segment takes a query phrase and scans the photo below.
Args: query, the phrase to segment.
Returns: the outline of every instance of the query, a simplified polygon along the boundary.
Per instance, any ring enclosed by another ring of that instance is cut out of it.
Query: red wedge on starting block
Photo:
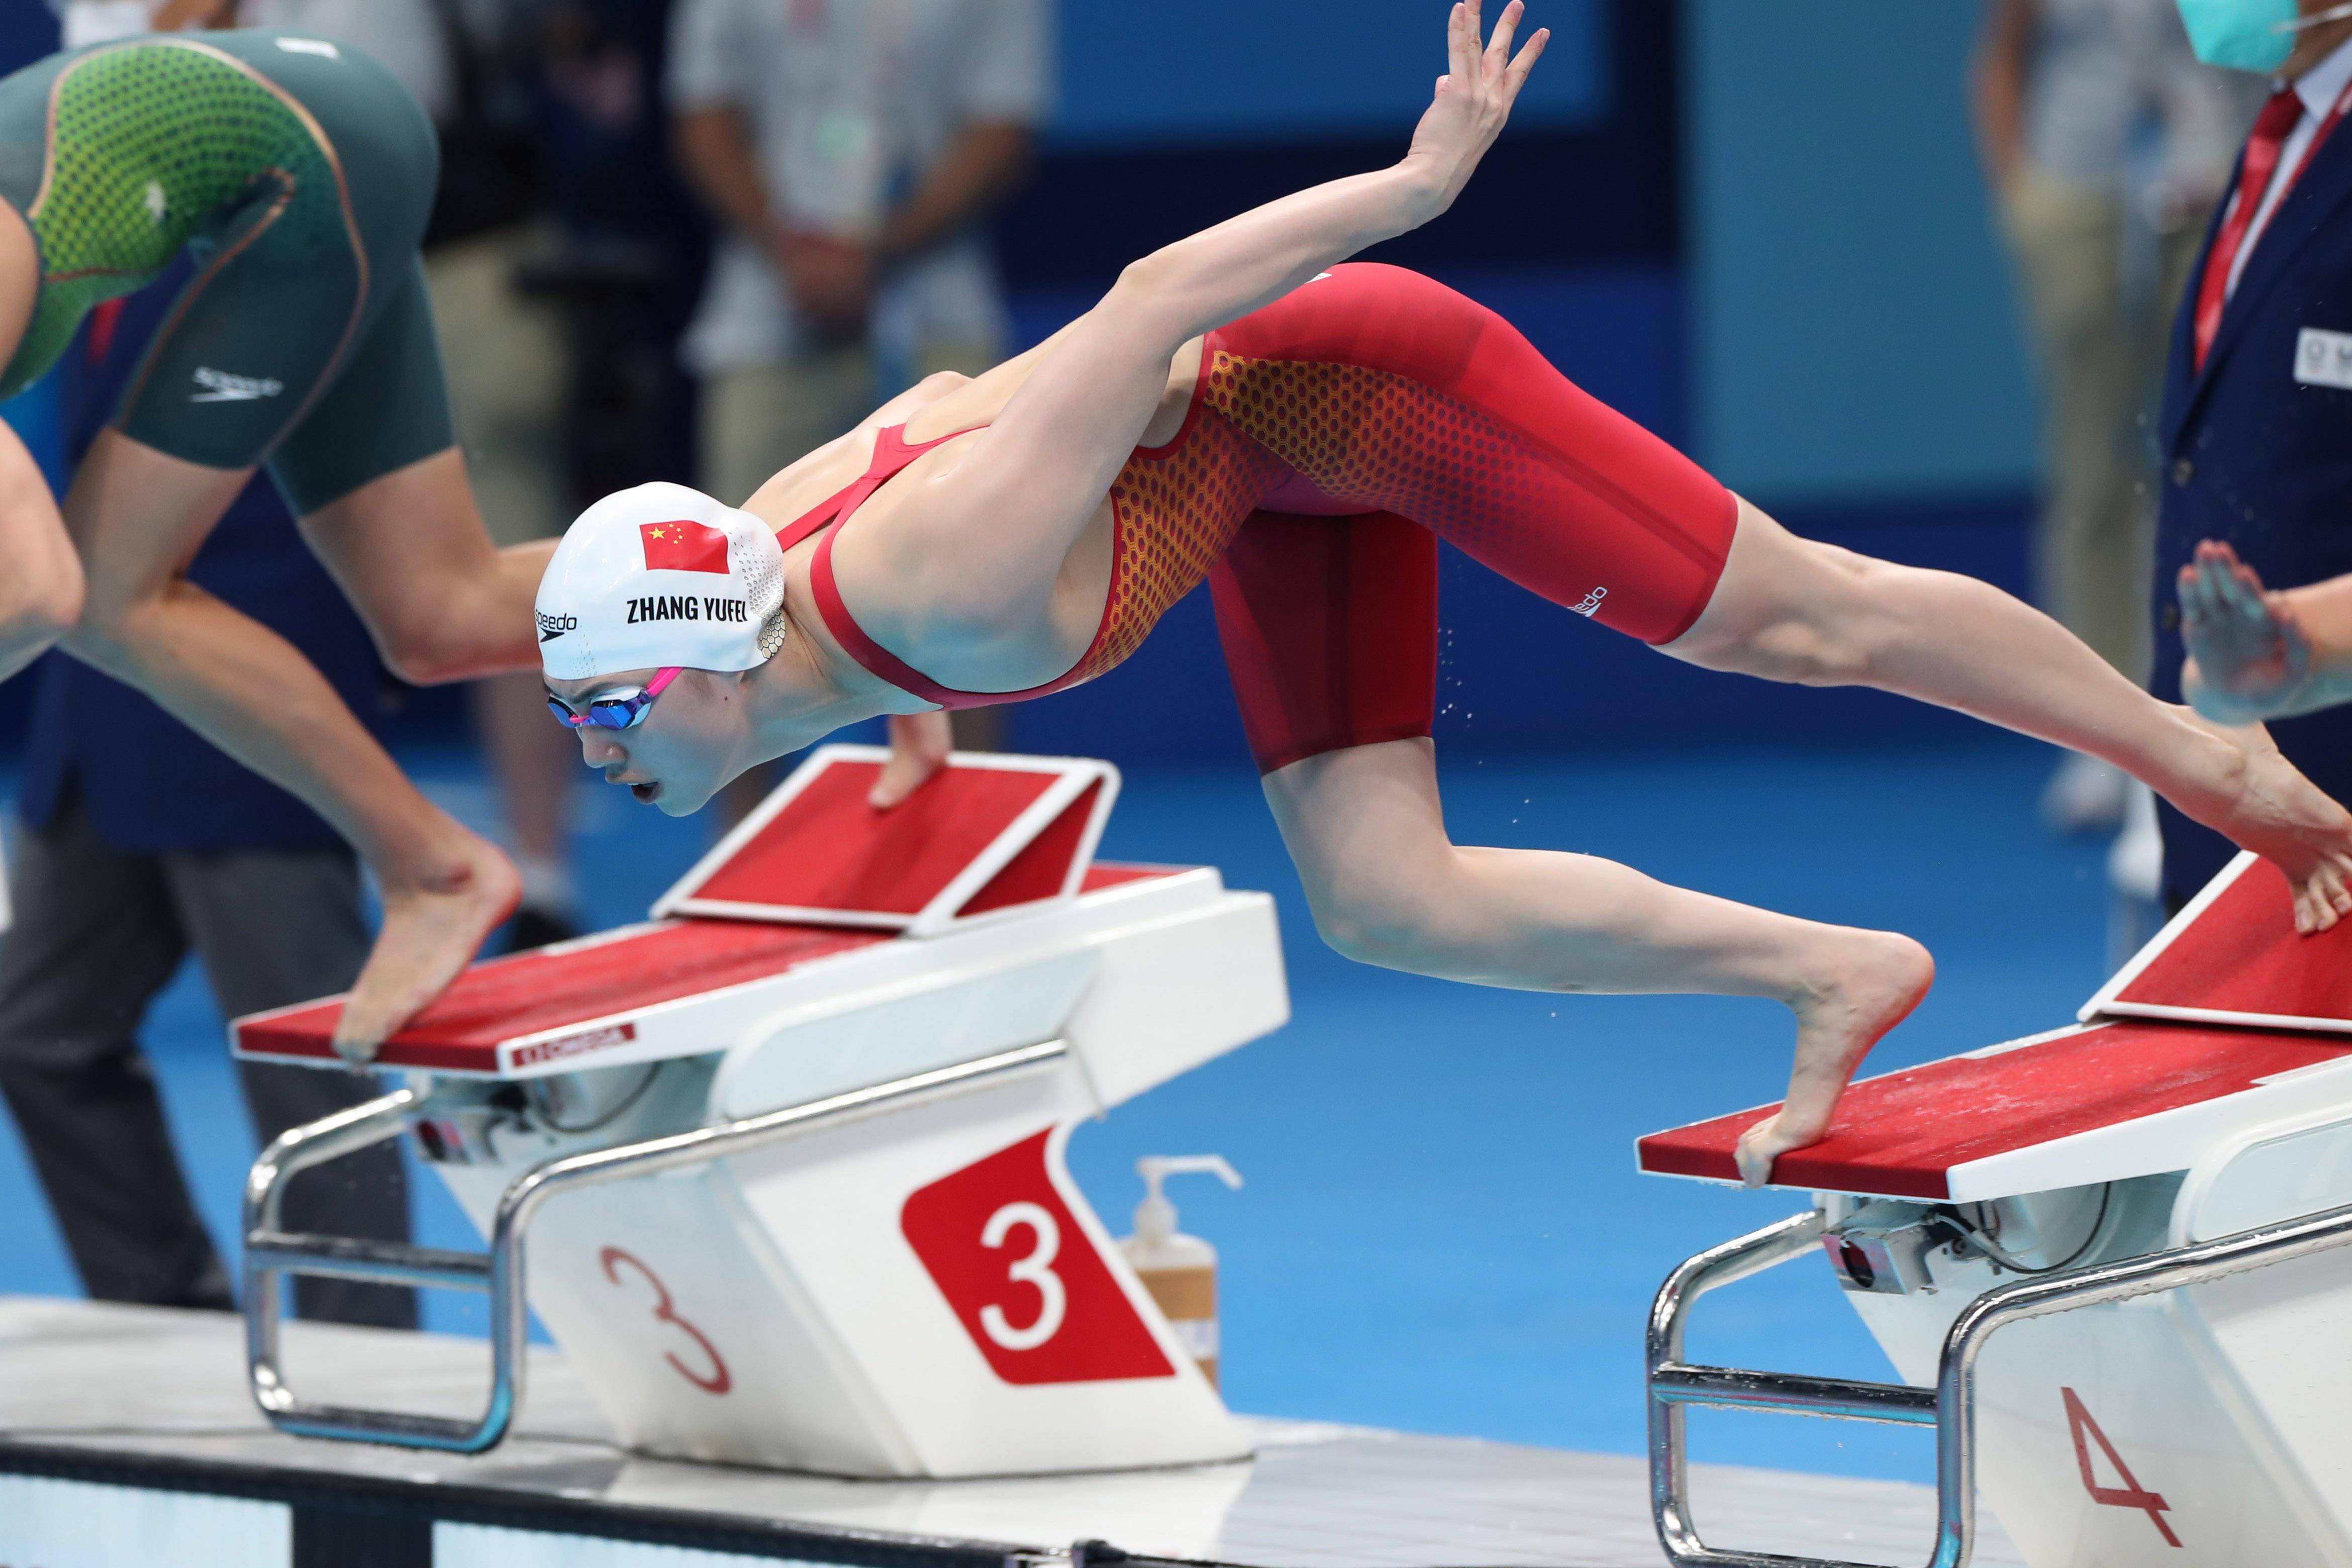
[[[877,811],[866,800],[888,755],[882,748],[835,744],[821,749],[656,903],[654,913],[866,926],[926,935],[1077,892],[1118,788],[1118,770],[1100,761],[954,753],[948,767],[895,808]]]
[[[2352,1034],[2352,921],[2312,936],[2294,931],[2289,887],[2276,865],[2243,852],[2084,1006],[2080,1016],[2121,1016]]]

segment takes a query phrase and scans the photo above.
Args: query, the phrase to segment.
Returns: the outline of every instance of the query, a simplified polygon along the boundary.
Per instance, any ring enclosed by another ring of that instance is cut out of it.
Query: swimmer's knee
[[[396,604],[366,605],[369,626],[383,664],[403,681],[415,686],[438,685],[478,678],[513,666],[512,650],[518,637],[485,606],[452,599],[424,599],[404,595]]]
[[[488,673],[479,650],[479,639],[457,627],[427,624],[423,626],[396,626],[375,628],[379,654],[387,668],[403,682],[414,686],[431,686],[450,683]]]
[[[1700,625],[1668,651],[1703,668],[1796,684],[1825,687],[1869,683],[1890,637],[1891,592],[1900,576],[1912,571],[1844,549],[1782,532],[1769,565],[1742,582],[1726,582]]]
[[[51,646],[66,637],[84,617],[88,593],[79,561],[70,549],[61,549],[41,562],[13,563],[0,585],[0,656]]]
[[[1353,868],[1331,874],[1307,888],[1309,907],[1318,934],[1328,946],[1346,958],[1374,966],[1416,973],[1424,971],[1437,923],[1437,907],[1443,897],[1434,877],[1415,876],[1391,866]]]

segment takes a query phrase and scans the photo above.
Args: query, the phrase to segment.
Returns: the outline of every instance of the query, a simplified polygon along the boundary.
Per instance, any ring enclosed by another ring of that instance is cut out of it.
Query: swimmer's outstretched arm
[[[957,626],[982,638],[1009,625],[1034,626],[1046,609],[1066,560],[1160,404],[1172,355],[1189,340],[1277,298],[1365,247],[1409,231],[1445,212],[1497,135],[1548,36],[1539,30],[1514,58],[1509,49],[1523,6],[1512,0],[1483,48],[1477,0],[1455,5],[1448,21],[1448,68],[1404,157],[1391,168],[1328,183],[1265,205],[1167,247],[1130,265],[1107,297],[1039,353],[1035,368],[953,469],[953,479],[913,528],[943,542],[985,536],[989,548],[905,549],[891,563],[895,595],[934,625]]]
[[[2176,584],[2189,659],[2181,675],[2184,693],[2200,712],[2221,722],[2239,724],[2305,713],[2352,700],[2352,574],[2289,590],[2268,591],[2253,568],[2240,560],[2228,543],[2209,541],[2200,545],[2195,560],[2182,568]]]

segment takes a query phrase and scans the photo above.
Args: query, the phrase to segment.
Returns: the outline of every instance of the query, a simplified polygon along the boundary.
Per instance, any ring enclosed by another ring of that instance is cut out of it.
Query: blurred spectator
[[[1025,172],[1046,102],[1050,48],[1047,0],[677,0],[668,80],[681,167],[727,231],[685,347],[688,364],[703,380],[701,463],[704,488],[737,505],[782,468],[848,429],[884,399],[942,370],[977,375],[1005,356],[1007,315],[981,225]],[[721,795],[722,815],[739,818],[757,801],[771,775],[764,768],[745,775]],[[999,715],[981,709],[956,715],[959,744],[993,745]]]
[[[2288,590],[2352,574],[2352,468],[2346,461],[2352,390],[2338,366],[2352,327],[2352,137],[2342,126],[2352,100],[2352,21],[2338,14],[2336,0],[2297,0],[2298,30],[2281,41],[2273,90],[2250,132],[2228,203],[2194,268],[2195,291],[2175,334],[2158,430],[2164,465],[2152,605],[2156,646],[2152,689],[2160,700],[2179,701],[2185,647],[2175,582],[2203,540],[2227,543],[2274,589]],[[2352,706],[2273,719],[2268,729],[2283,754],[2337,800],[2352,800]],[[2229,862],[2235,849],[2224,837],[2159,802],[2165,900],[2176,910]],[[2260,37],[2265,18],[2249,16],[2248,31]]]
[[[2153,521],[2153,446],[2147,421],[2161,377],[2168,328],[2189,268],[2261,95],[2258,84],[2196,62],[2173,0],[1990,0],[1974,83],[1979,142],[2015,265],[2043,386],[2044,504],[2037,542],[2039,591],[2045,608],[2128,676],[2146,679],[2147,656],[2144,614]],[[2111,830],[2122,818],[2126,780],[2118,770],[2085,756],[2069,755],[2044,795],[2044,816],[2065,831]]]
[[[237,1016],[347,989],[371,945],[356,859],[340,836],[301,803],[230,761],[139,693],[58,652],[32,671],[34,717],[18,807],[26,826],[11,876],[17,921],[0,940],[0,1084],[86,1289],[97,1300],[234,1310],[230,1283],[187,1190],[138,1032],[148,1008],[193,950],[224,1013]],[[367,633],[305,546],[271,480],[257,475],[205,541],[188,580],[289,638],[362,719],[383,713],[386,683]],[[65,367],[69,455],[76,462],[107,420],[147,340],[187,279],[186,262],[146,290],[98,311]],[[409,1236],[404,1175],[396,1148],[383,1144],[297,1180],[285,1215],[293,1229],[397,1240]],[[259,1140],[348,1108],[375,1092],[366,1079],[340,1072],[240,1062],[240,1087]],[[412,1291],[344,1281],[299,1279],[295,1302],[305,1318],[415,1328]]]
[[[1000,288],[978,225],[1024,172],[1045,103],[1048,71],[1045,0],[678,0],[668,85],[684,171],[728,231],[686,346],[689,365],[704,378],[702,462],[708,489],[738,504],[780,468],[848,428],[885,397],[938,370],[978,374],[1003,356],[1007,329]]]

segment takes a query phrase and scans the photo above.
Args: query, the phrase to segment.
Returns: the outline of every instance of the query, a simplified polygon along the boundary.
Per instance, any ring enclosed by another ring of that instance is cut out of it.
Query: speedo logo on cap
[[[578,620],[571,615],[552,616],[543,612],[537,612],[536,616],[541,644],[551,641],[578,628]]]

